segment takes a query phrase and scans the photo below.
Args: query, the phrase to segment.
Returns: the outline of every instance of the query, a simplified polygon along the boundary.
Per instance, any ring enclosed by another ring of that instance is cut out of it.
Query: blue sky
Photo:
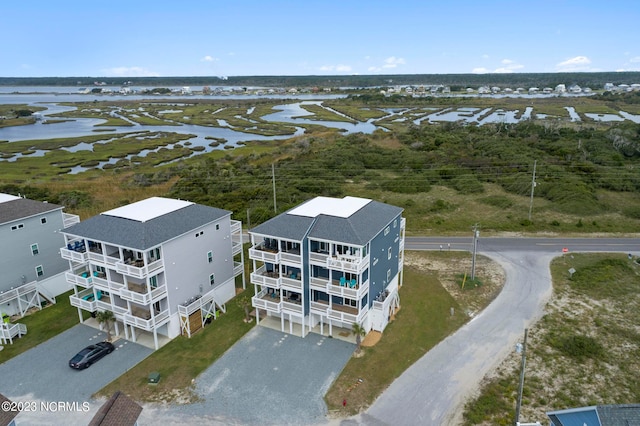
[[[363,74],[437,74],[458,73],[640,71],[640,5],[637,0],[531,0],[399,0],[393,1],[363,0],[273,0],[185,0],[179,1],[149,0],[6,0],[0,8],[0,77],[84,76],[126,77],[149,76],[339,75]]]

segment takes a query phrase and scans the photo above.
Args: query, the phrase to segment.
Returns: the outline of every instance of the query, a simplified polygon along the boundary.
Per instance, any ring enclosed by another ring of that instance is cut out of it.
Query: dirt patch
[[[366,347],[371,347],[375,345],[375,344],[379,342],[382,336],[382,333],[374,330],[371,330],[365,337],[361,343],[361,346]]]

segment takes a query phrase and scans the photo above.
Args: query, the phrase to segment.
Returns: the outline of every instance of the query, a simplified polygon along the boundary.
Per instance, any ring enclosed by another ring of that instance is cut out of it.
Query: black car
[[[89,367],[93,363],[97,361],[106,355],[111,353],[115,348],[111,343],[104,341],[106,342],[100,342],[86,347],[73,357],[69,362],[69,367],[76,369],[84,369]]]

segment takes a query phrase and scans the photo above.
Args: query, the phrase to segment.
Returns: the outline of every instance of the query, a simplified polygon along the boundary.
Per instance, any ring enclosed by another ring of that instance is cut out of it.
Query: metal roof
[[[348,199],[346,204],[341,204],[339,199],[323,197],[318,197],[251,229],[250,233],[258,234],[300,241],[308,234],[311,238],[340,242],[357,245],[365,245],[404,210],[400,208],[371,200],[352,197],[344,197]],[[351,208],[349,216],[344,217],[344,210],[337,212],[332,212],[321,206],[348,206],[359,206],[359,208]],[[309,216],[313,212],[315,216]]]
[[[145,250],[184,234],[227,216],[231,215],[230,211],[220,209],[197,204],[190,204],[183,207],[144,221],[104,214],[97,215],[70,227],[65,229],[64,233],[134,249]]]

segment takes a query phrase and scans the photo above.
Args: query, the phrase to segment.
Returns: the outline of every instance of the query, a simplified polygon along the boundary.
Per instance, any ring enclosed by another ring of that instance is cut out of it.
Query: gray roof
[[[63,206],[55,204],[21,198],[0,203],[0,225],[44,213],[60,209],[63,209]]]
[[[321,214],[315,218],[290,214],[286,212],[250,230],[253,233],[301,241],[307,233],[312,238],[334,241],[363,246],[372,239],[395,218],[402,213],[404,209],[372,200],[350,216],[346,218]]]
[[[112,396],[97,412],[89,424],[89,426],[120,426],[135,425],[142,410],[141,406],[124,394],[117,390]]]
[[[20,411],[16,410],[0,409],[0,425],[4,426],[9,424],[13,421]],[[13,402],[4,396],[5,395],[0,394],[0,404],[10,403]]]
[[[231,214],[229,211],[197,204],[193,204],[144,222],[102,214],[90,218],[64,230],[65,233],[129,248],[143,250],[153,247]]]
[[[583,407],[547,412],[547,415],[555,426],[581,426],[585,424],[600,426],[640,426],[640,404],[618,404],[616,405],[602,405]]]

